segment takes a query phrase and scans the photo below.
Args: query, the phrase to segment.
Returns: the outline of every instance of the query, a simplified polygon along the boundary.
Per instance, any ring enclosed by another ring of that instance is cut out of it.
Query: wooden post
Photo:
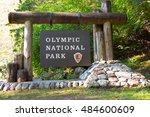
[[[86,24],[102,24],[107,21],[111,22],[113,24],[119,24],[126,23],[127,19],[127,16],[125,14],[119,13],[86,13],[80,12],[81,15],[79,19],[78,13],[58,12],[54,12],[52,18],[50,16],[50,12],[10,12],[9,15],[9,22],[12,23],[25,23],[25,21],[32,21],[33,24],[50,24],[50,20],[51,20],[53,24]]]
[[[15,62],[18,63],[19,67],[19,69],[23,69],[24,65],[23,62],[24,64],[23,59],[24,59],[23,54],[17,54],[14,59]]]
[[[104,39],[103,26],[101,25],[97,25],[96,30],[97,28],[96,34],[96,38],[98,41],[97,45],[98,44],[97,48],[98,46],[98,61],[101,61],[106,59],[106,57],[105,53],[106,55],[105,50],[105,43]]]
[[[113,60],[113,53],[112,38],[112,27],[111,22],[107,21],[103,24],[104,36],[105,42],[106,56],[106,60]],[[106,13],[110,13],[111,11],[111,1],[109,0],[103,0],[102,3],[102,9],[101,7],[102,12]]]
[[[8,82],[16,82],[17,80],[17,73],[18,67],[18,63],[10,63],[7,65],[8,71],[7,83]]]
[[[94,61],[98,61],[97,50],[97,46],[96,33],[96,24],[93,24],[93,43],[94,57]],[[95,12],[96,12],[96,10],[92,11]]]
[[[25,68],[28,72],[29,77],[28,78],[29,81],[32,81],[33,74],[32,73],[32,25],[31,21],[27,21],[25,22],[24,35],[24,70]]]
[[[93,24],[93,49],[94,53],[93,51],[94,55],[94,61],[97,61],[97,45],[96,42],[97,44],[96,39],[96,34],[95,36],[96,30],[96,26],[97,25]]]
[[[104,57],[106,56],[105,53],[105,47],[104,36],[103,29],[103,25],[98,25],[94,24],[93,27],[93,36],[94,42],[93,40],[94,46],[94,61],[99,61],[107,59]],[[100,11],[98,10],[93,11],[96,13],[100,13]]]
[[[21,69],[17,71],[17,82],[26,82],[28,79],[28,71],[24,69]]]

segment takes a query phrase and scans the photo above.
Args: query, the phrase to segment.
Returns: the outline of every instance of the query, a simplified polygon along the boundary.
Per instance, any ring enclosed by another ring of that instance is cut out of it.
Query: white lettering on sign
[[[78,37],[50,37],[52,38],[48,37],[44,40],[49,43],[49,42],[53,43],[57,43],[62,42],[63,43],[64,41],[64,43],[68,42],[72,42],[72,43],[76,42],[80,42],[80,38]]]
[[[65,59],[66,57],[65,58],[65,53],[60,53],[62,54],[58,53],[54,53],[56,54],[46,54],[46,59]]]
[[[66,46],[62,45],[54,45],[56,46],[51,45],[53,46],[49,45],[44,46],[47,48],[44,50],[49,51],[62,50],[83,50],[81,51],[85,50],[85,47],[82,45],[64,45]]]

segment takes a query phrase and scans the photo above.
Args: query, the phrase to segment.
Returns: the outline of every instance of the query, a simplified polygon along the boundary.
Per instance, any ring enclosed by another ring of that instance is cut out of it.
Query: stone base
[[[96,62],[92,64],[92,66],[87,69],[79,78],[81,80],[41,80],[43,79],[37,80],[37,79],[30,82],[25,82],[11,83],[0,81],[0,90],[6,91],[10,90],[14,90],[35,89],[41,89],[45,88],[47,89],[62,88],[81,87],[85,87],[89,88],[92,87],[131,87],[136,86],[145,87],[149,87],[150,85],[150,80],[148,80],[141,74],[133,71],[132,69],[121,63],[117,60],[113,60],[115,61],[107,61]]]
[[[104,61],[92,63],[94,64],[80,76],[80,79],[85,80],[85,87],[102,87],[115,86],[119,87],[123,86],[124,87],[141,86],[145,86],[149,84],[148,80],[141,74],[133,71],[132,69],[121,63],[117,60],[114,60],[110,61]]]
[[[65,88],[78,87],[82,87],[84,86],[84,82],[86,81],[82,80],[73,80],[75,81],[71,80],[69,81],[61,80],[50,80],[46,81],[38,81],[26,82],[12,83],[0,82],[0,90],[6,91],[11,90],[21,90],[30,89],[28,90],[33,89],[48,89],[61,88]]]

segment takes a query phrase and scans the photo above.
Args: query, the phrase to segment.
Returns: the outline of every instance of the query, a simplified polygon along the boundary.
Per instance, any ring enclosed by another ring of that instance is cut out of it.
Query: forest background
[[[113,25],[113,39],[114,59],[120,60],[127,65],[140,72],[144,74],[148,78],[150,78],[150,21],[150,0],[112,0],[112,12],[126,13],[128,17],[128,22],[123,25]],[[59,24],[51,25],[39,24],[37,25],[33,25],[33,42],[32,49],[33,60],[32,60],[34,76],[37,77],[41,77],[44,79],[70,79],[75,78],[74,72],[75,68],[70,67],[64,68],[52,68],[54,67],[45,68],[41,67],[40,62],[40,31],[45,30],[78,30],[78,25],[69,25]],[[20,0],[19,6],[15,11],[26,11],[49,12],[91,12],[95,9],[100,9],[101,4],[101,0]],[[17,54],[22,52],[23,44],[23,25],[19,25],[10,31],[14,42],[13,52]],[[91,39],[91,55],[93,55],[92,33],[93,33],[92,29],[92,25],[80,25],[79,28],[83,30],[86,29],[90,31]],[[0,66],[0,72],[3,72],[3,77],[5,77],[7,66]]]

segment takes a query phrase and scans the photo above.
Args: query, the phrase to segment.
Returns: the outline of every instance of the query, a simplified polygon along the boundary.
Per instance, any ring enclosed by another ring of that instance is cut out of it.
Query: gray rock
[[[103,61],[105,60],[101,61],[98,63],[103,64],[107,63],[107,61]]]
[[[60,88],[60,82],[56,82],[55,87],[56,88]]]
[[[15,90],[15,86],[16,87],[18,83],[13,83],[10,85],[10,89],[11,91]]]
[[[103,69],[105,72],[109,70],[108,68],[105,68]]]
[[[110,71],[114,70],[113,69],[112,65],[111,67],[108,67],[109,72]]]
[[[94,71],[99,71],[104,69],[104,67],[102,66],[100,66],[95,68],[94,67]]]
[[[103,70],[98,70],[100,71],[95,71],[96,76],[97,75],[103,74],[107,73]]]
[[[49,89],[50,87],[50,82],[49,81],[44,83],[44,88]]]
[[[0,87],[3,83],[3,81],[0,81]]]
[[[60,82],[59,86],[60,84],[60,88],[64,88],[64,82]]]
[[[54,89],[55,87],[56,82],[51,82],[49,87],[51,88],[49,89]]]
[[[31,84],[30,82],[29,89],[35,89],[39,88],[39,83],[37,82],[32,82]]]
[[[120,71],[125,72],[132,72],[132,69],[123,64],[121,64],[122,68],[122,70]]]
[[[110,67],[111,65],[105,63],[104,65],[103,63],[103,67]]]
[[[122,63],[116,63],[114,64],[112,65],[114,66],[122,66]]]
[[[110,71],[105,72],[108,74],[114,74],[116,72]]]
[[[87,71],[85,72],[79,76],[79,79],[84,80],[88,77],[90,73]]]
[[[22,90],[27,89],[28,89],[29,85],[29,83],[22,83]]]
[[[130,79],[132,74],[128,72],[115,72],[115,76],[116,74],[117,78],[124,77]]]
[[[109,77],[116,77],[116,75],[114,73],[110,73],[106,75]]]
[[[29,89],[34,89],[34,83],[32,83],[30,84],[28,89],[31,90]]]
[[[118,60],[108,60],[107,63],[110,64],[120,63],[122,61]]]
[[[94,80],[96,80],[94,81],[98,80],[98,77],[93,73],[95,72],[91,73],[87,78],[86,81],[88,82]]]
[[[22,83],[18,83],[18,84],[15,88],[15,90],[22,90]]]
[[[68,89],[69,88],[73,87],[73,82],[69,81],[67,87],[68,85]]]
[[[118,80],[118,78],[114,77],[110,77],[107,79],[111,82],[117,82]]]
[[[145,76],[141,75],[143,74],[137,73],[133,73],[132,76],[133,79],[145,79]]]
[[[114,60],[109,60],[108,59],[107,64],[114,64],[115,63]]]
[[[108,71],[106,72],[108,76],[109,77],[115,77],[115,73],[112,71]]]
[[[99,65],[101,64],[95,64],[97,65],[93,65],[90,69],[86,70],[89,72],[87,73],[92,73],[93,72],[95,68],[100,67]]]
[[[64,88],[68,88],[68,82],[64,82],[63,85],[64,83]]]
[[[119,77],[121,78],[118,78],[119,82],[127,82],[128,79],[123,77]]]
[[[148,83],[146,80],[141,80],[143,81],[139,81],[141,82],[141,86],[146,87]]]
[[[146,79],[140,79],[140,83],[145,82],[145,81],[148,82]]]
[[[107,87],[109,82],[108,80],[99,80],[97,81],[99,84],[99,86],[103,87]]]
[[[34,88],[37,89],[39,88],[39,83],[41,82],[35,82],[34,84]]]
[[[39,84],[39,88],[42,89],[46,88],[45,87],[44,85],[45,83],[44,82],[40,82]]]
[[[94,81],[86,82],[84,83],[84,87],[90,88],[91,87],[99,87],[99,83],[98,82],[93,80]]]
[[[83,67],[79,67],[75,68],[74,72],[74,76],[77,78],[79,78],[80,74],[81,76],[85,70]]]
[[[79,87],[83,86],[84,85],[84,81],[79,81]]]
[[[129,86],[127,82],[121,82],[121,86],[126,87],[128,87]]]
[[[3,89],[3,91],[8,91],[10,88],[10,84],[8,83],[6,83]]]
[[[128,83],[130,86],[139,85],[139,80],[135,79],[128,79]]]
[[[89,88],[88,87],[88,83],[85,81],[83,85],[83,87]]]
[[[108,86],[113,87],[120,87],[121,85],[121,83],[119,82],[109,82]]]
[[[122,70],[123,68],[120,66],[113,66],[112,69],[113,67],[112,71],[117,72]]]
[[[108,78],[109,77],[105,74],[102,74],[98,75],[97,79],[98,77],[98,80],[107,80]]]
[[[73,81],[73,85],[72,83],[73,87],[78,87],[79,86],[79,82],[77,81]]]
[[[130,72],[132,72],[132,69],[123,64],[122,67],[123,67],[123,71]]]
[[[132,77],[136,76],[134,77],[139,76],[142,74],[135,72],[133,74],[132,72]]]
[[[1,83],[0,86],[0,90],[4,90],[3,89],[5,85],[5,83]]]

